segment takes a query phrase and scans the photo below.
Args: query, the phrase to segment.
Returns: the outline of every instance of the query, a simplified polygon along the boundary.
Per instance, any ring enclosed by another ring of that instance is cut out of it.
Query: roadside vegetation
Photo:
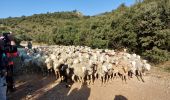
[[[18,45],[22,41],[32,41],[40,43],[44,43],[52,45],[78,45],[89,46],[93,48],[102,48],[115,49],[128,48],[128,52],[140,54],[144,58],[155,64],[164,62],[170,60],[170,0],[145,0],[142,2],[138,2],[132,6],[128,7],[123,4],[116,9],[111,12],[106,12],[98,15],[92,16],[85,16],[80,12],[76,10],[69,12],[60,12],[41,14],[37,14],[30,16],[25,16],[14,18],[8,17],[10,18],[0,19],[0,33],[4,31],[14,31],[17,43]],[[170,67],[167,67],[167,70],[170,71]]]

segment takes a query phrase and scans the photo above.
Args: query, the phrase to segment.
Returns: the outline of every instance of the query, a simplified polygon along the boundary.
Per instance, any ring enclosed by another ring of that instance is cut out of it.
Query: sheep
[[[112,63],[109,62],[105,63],[107,64],[107,68],[106,79],[107,84],[111,78],[111,82],[113,79],[113,69],[112,65],[113,67]]]
[[[105,76],[107,72],[107,70],[106,66],[103,66],[103,63],[105,62],[99,62],[96,64],[97,66],[96,76],[94,77],[98,77],[101,81],[101,86],[105,81]]]
[[[61,69],[60,74],[62,78],[61,81],[62,82],[64,81],[68,84],[65,86],[70,87],[72,86],[70,85],[74,82],[72,82],[72,77],[74,74],[74,69],[69,67],[68,65],[64,65],[60,67],[62,68]]]
[[[72,79],[75,83],[76,82],[75,79],[76,75],[78,77],[78,81],[81,82],[80,88],[82,85],[83,85],[85,76],[87,73],[86,66],[85,68],[86,65],[81,64],[83,63],[74,63],[72,66],[73,69],[74,67],[74,73],[72,77]]]
[[[121,77],[123,82],[124,80],[126,84],[127,82],[126,81],[128,76],[129,79],[129,72],[132,66],[130,62],[131,61],[127,61],[129,60],[125,57],[121,59],[120,58],[118,63],[117,66],[118,73]]]
[[[23,67],[27,69],[31,66],[32,66],[32,62],[31,64],[32,59],[24,59],[22,66]],[[28,70],[25,71],[28,72]]]
[[[82,83],[81,86],[84,82],[84,79],[86,75],[91,75],[93,71],[91,69],[92,66],[87,62],[83,61],[82,60],[80,57],[79,59],[75,59],[70,67],[74,69],[74,76],[73,74],[72,79],[75,83],[75,77],[77,76],[79,81]],[[89,67],[86,67],[87,66]]]
[[[151,65],[147,63],[147,60],[143,60],[145,70],[148,71],[151,69]]]
[[[108,82],[109,82],[110,78],[111,80],[116,77],[116,78],[120,76],[123,82],[128,83],[126,82],[127,78],[132,78],[133,74],[139,79],[140,76],[143,81],[142,76],[142,74],[145,74],[145,72],[150,70],[151,66],[151,65],[148,64],[146,60],[142,60],[139,55],[133,54],[129,54],[125,48],[124,51],[118,52],[113,51],[115,50],[103,49],[91,49],[90,47],[84,46],[44,46],[42,47],[37,47],[32,50],[28,50],[28,52],[26,52],[30,55],[26,55],[31,60],[25,60],[25,64],[29,62],[28,66],[32,66],[33,65],[36,67],[40,68],[44,72],[53,69],[56,77],[56,79],[61,78],[62,82],[65,79],[70,78],[74,81],[75,81],[75,77],[79,77],[77,79],[81,82],[81,86],[83,84],[85,80],[83,79],[87,78],[87,82],[88,84],[92,83],[93,85],[95,78],[97,78],[101,79],[102,84]],[[27,59],[25,56],[22,58]]]
[[[32,57],[31,63],[31,67],[32,65],[33,67],[36,71],[37,72],[39,72],[39,68],[42,72],[44,76],[45,74],[45,69],[46,71],[45,62],[45,58],[44,58],[40,55],[39,54],[37,55]]]
[[[54,60],[53,64],[53,68],[55,73],[56,79],[61,78],[60,72],[61,66],[65,65],[64,64],[64,60],[62,59],[58,59],[60,60],[57,59],[55,60]]]
[[[136,71],[136,75],[139,81],[141,78],[142,82],[145,82],[143,78],[143,75],[145,75],[145,71],[149,71],[151,67],[152,66],[145,61],[147,60],[141,60],[143,61],[138,61],[137,60],[136,65],[138,68]],[[141,65],[139,65],[140,62]],[[139,75],[140,79],[138,77]],[[140,66],[140,67],[139,68],[139,66]]]
[[[96,65],[96,63],[91,60],[89,60],[89,62],[84,65],[86,65],[87,75],[87,80],[89,80],[88,85],[90,85],[90,83],[94,84],[94,80],[96,71],[97,70]]]
[[[118,65],[118,62],[114,62],[116,63],[112,63],[113,75],[112,79],[113,78],[116,78],[114,77],[118,78],[119,68],[117,65]]]
[[[132,64],[132,68],[131,69],[133,74],[135,74],[135,75],[140,82],[140,78],[141,79],[143,83],[144,81],[143,77],[142,77],[144,72],[148,70],[150,70],[150,65],[146,63],[146,60],[141,60],[139,55],[133,54],[132,57],[133,57],[131,62]],[[148,67],[148,68],[145,66],[146,64]]]
[[[48,72],[47,72],[49,76],[50,72],[52,72],[53,66],[53,60],[51,58],[47,58],[45,61],[45,62],[47,69]]]

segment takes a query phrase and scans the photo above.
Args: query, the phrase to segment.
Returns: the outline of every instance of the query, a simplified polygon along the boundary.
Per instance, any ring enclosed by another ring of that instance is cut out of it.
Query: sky
[[[111,11],[115,9],[121,4],[123,3],[128,6],[133,5],[135,2],[135,0],[0,0],[0,18],[15,17],[25,16],[29,16],[35,14],[45,13],[50,12],[70,11],[77,10],[83,13],[83,15],[89,15],[91,16],[96,15],[102,13]]]

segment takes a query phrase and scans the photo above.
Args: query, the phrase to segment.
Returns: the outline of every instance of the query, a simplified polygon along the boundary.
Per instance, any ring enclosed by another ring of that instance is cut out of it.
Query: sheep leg
[[[56,79],[61,78],[60,73],[58,70],[55,71]]]
[[[61,82],[65,81],[64,80],[64,76],[61,76]]]
[[[87,80],[89,80],[90,79],[88,74],[87,76]]]
[[[89,75],[89,79],[90,77],[88,85],[90,85],[90,83],[94,84],[93,81],[94,83],[93,79],[93,75]]]
[[[111,83],[113,80],[113,74],[112,72],[111,79]]]
[[[86,82],[87,80],[87,85],[90,85],[90,75],[87,75],[87,79]]]
[[[103,77],[101,77],[101,87],[103,84]]]
[[[76,82],[75,79],[75,75],[72,75],[71,79],[72,79],[74,83]]]
[[[82,86],[84,82],[84,78],[82,77],[81,77],[81,82]]]
[[[129,81],[132,75],[129,71],[128,74],[128,76],[127,74]]]
[[[125,84],[127,84],[127,77],[128,76],[124,75]]]
[[[132,72],[130,70],[128,73],[128,77],[129,81],[131,77],[132,79]]]
[[[107,75],[104,75],[103,78],[103,84],[105,84],[106,86],[107,80]]]
[[[107,83],[108,77],[107,73],[106,75],[105,73],[104,82],[105,83]]]
[[[56,70],[55,73],[56,79],[58,79],[58,72]]]
[[[101,87],[102,85],[102,76],[99,76],[99,80],[101,81]]]
[[[87,82],[89,86],[91,82],[91,75],[87,75],[88,79],[86,80],[89,82]]]
[[[94,75],[95,79],[99,78],[96,76],[98,76],[96,72]]]
[[[119,77],[119,73],[117,71],[116,75],[116,79],[120,78]]]
[[[139,76],[139,72],[140,71],[136,70],[136,76],[138,80],[139,81],[140,81]]]
[[[94,86],[95,81],[97,78],[98,77],[94,75],[96,74],[92,75],[92,83]]]
[[[109,82],[111,83],[113,81],[112,77],[113,79],[113,73],[109,75]]]
[[[116,78],[116,80],[119,76],[117,72],[115,73],[114,74],[114,78]]]
[[[128,74],[128,78],[130,81],[130,76]]]
[[[101,87],[103,85],[104,81],[104,77],[103,76],[99,77],[101,78]]]
[[[114,72],[113,75],[112,79],[115,79],[116,74]]]
[[[90,75],[90,81],[92,82],[92,86],[94,84],[93,75]]]
[[[138,80],[139,82],[140,80],[138,76],[137,74],[136,76]]]
[[[109,81],[110,76],[108,75],[106,75],[106,83],[110,82]]]
[[[122,84],[124,80],[124,77],[121,73],[119,76],[120,76],[122,80]]]
[[[142,73],[140,71],[140,77],[143,83],[144,82],[145,82],[142,76]]]
[[[84,80],[82,77],[79,77],[81,81],[80,88],[83,86]]]
[[[58,78],[61,78],[60,72],[58,70],[57,73]]]
[[[113,74],[109,75],[109,83],[113,82],[112,81],[112,75]]]
[[[80,82],[82,82],[82,80],[80,76],[78,78],[79,83]]]
[[[84,82],[84,78],[82,76],[81,78],[82,82],[81,80],[82,86]]]

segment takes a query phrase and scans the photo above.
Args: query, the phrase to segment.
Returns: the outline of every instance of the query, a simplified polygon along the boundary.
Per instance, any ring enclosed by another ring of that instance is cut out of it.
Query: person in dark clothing
[[[8,61],[7,62],[7,57],[4,50],[4,42],[1,38],[0,40],[0,100],[6,100],[6,90],[7,92],[6,78],[5,78],[7,74],[7,69],[6,68]]]
[[[32,43],[29,41],[27,44],[28,49],[32,49]]]
[[[7,84],[7,92],[13,92],[14,90],[14,85],[13,72],[13,68],[14,64],[13,59],[18,55],[17,50],[17,48],[14,41],[13,42],[13,38],[11,34],[12,33],[5,33],[3,34],[4,38],[4,51],[7,57],[8,61],[6,68],[7,72],[6,80]]]

